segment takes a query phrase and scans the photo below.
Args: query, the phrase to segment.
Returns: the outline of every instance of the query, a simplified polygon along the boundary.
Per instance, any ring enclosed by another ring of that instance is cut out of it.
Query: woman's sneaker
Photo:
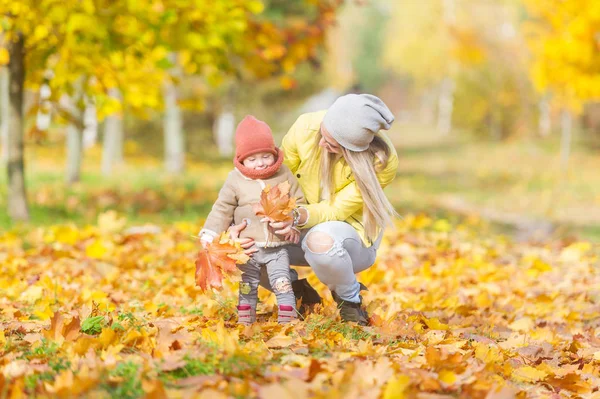
[[[292,320],[296,320],[297,318],[297,313],[293,306],[285,305],[279,305],[278,308],[278,323],[281,324],[287,324],[291,322]]]
[[[340,314],[341,320],[345,322],[356,322],[358,325],[365,326],[369,325],[369,316],[366,310],[362,306],[362,296],[359,295],[360,301],[359,303],[355,303],[346,301],[340,298],[336,293],[332,291],[332,295],[335,302],[337,303]],[[361,282],[361,290],[365,290],[367,289]]]
[[[250,325],[256,321],[256,311],[250,305],[244,304],[237,306],[238,314],[238,324],[246,325]]]
[[[309,283],[306,279],[298,279],[300,280],[293,281],[292,284],[294,295],[297,301],[301,299],[301,305],[298,310],[301,316],[305,316],[308,311],[313,309],[315,305],[322,304],[322,300],[318,293]]]

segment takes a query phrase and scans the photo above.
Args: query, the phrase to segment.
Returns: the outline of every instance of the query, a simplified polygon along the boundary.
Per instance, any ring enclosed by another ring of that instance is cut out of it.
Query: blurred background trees
[[[213,161],[231,157],[234,127],[247,112],[266,120],[281,137],[301,112],[327,108],[338,96],[348,92],[371,92],[382,97],[397,116],[399,129],[391,133],[399,144],[407,131],[430,131],[435,140],[464,139],[495,143],[516,140],[552,140],[556,132],[562,132],[562,160],[566,168],[573,134],[594,139],[600,130],[600,6],[597,1],[523,0],[435,0],[420,2],[409,0],[239,0],[194,1],[158,0],[123,1],[89,0],[0,0],[0,157],[7,166],[10,213],[14,219],[27,219],[23,148],[56,148],[64,165],[64,180],[70,184],[80,180],[88,154],[101,153],[97,169],[106,177],[118,175],[133,153],[161,159],[165,172],[180,176],[188,161]]]

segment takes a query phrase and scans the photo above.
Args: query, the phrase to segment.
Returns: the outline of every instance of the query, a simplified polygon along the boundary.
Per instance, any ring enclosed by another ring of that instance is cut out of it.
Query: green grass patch
[[[218,375],[242,378],[247,375],[261,375],[266,365],[261,359],[251,354],[238,353],[228,356],[219,352],[217,348],[211,348],[211,352],[207,353],[204,357],[193,358],[189,356],[184,357],[185,365],[181,367],[171,371],[161,373],[161,378],[167,383],[171,383],[179,379],[202,375]]]
[[[106,391],[107,391],[111,398],[135,399],[143,396],[144,394],[142,387],[140,371],[140,365],[130,361],[119,364],[105,376],[103,383],[101,384],[101,388]]]
[[[332,318],[319,315],[310,315],[306,321],[306,329],[307,333],[316,335],[317,336],[327,336],[332,331],[339,333],[349,340],[365,340],[377,338],[377,334],[372,332],[357,325],[342,322],[331,319]]]
[[[95,335],[101,333],[102,329],[106,324],[104,316],[92,316],[94,317],[89,317],[85,319],[81,325],[81,331],[86,334]]]

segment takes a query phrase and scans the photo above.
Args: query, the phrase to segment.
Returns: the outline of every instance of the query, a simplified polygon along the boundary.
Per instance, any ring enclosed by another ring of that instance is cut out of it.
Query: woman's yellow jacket
[[[373,244],[367,239],[363,223],[363,199],[350,168],[343,158],[335,164],[333,181],[335,192],[331,201],[320,201],[320,188],[319,158],[314,155],[319,148],[317,138],[321,123],[326,111],[302,114],[293,125],[283,139],[282,148],[285,154],[284,162],[297,178],[305,195],[309,217],[303,228],[309,228],[320,223],[328,221],[345,221],[355,228],[367,247]],[[395,178],[398,165],[398,157],[396,151],[389,138],[384,132],[377,133],[387,142],[391,150],[391,154],[386,167],[376,174],[382,187],[386,186]]]

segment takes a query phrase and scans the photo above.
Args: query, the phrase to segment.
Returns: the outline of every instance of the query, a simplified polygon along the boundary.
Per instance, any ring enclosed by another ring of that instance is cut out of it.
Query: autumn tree
[[[584,103],[600,100],[600,42],[597,35],[600,30],[600,7],[595,0],[583,0],[576,2],[568,2],[557,0],[525,0],[530,18],[525,24],[533,57],[531,68],[531,77],[538,91],[543,94],[549,94],[553,105],[561,109],[561,127],[562,135],[561,156],[563,167],[566,167],[570,150],[572,123],[572,116],[581,114]]]
[[[460,2],[453,0],[436,0],[425,2],[404,1],[395,3],[389,24],[384,62],[390,69],[404,76],[409,76],[427,101],[427,108],[437,108],[437,129],[442,134],[448,134],[452,128],[452,117],[458,75],[480,64],[485,58],[485,51],[479,40],[479,33],[474,25],[475,3],[470,1]],[[437,107],[431,100],[437,97]]]
[[[52,0],[15,2],[2,0],[0,4],[0,14],[4,46],[8,51],[8,65],[10,85],[11,111],[8,153],[9,163],[9,194],[10,212],[13,219],[27,219],[23,163],[23,143],[24,127],[22,98],[25,86],[38,91],[43,82],[49,86],[51,95],[48,101],[52,106],[52,111],[69,125],[67,133],[67,182],[78,181],[81,164],[81,136],[83,111],[86,98],[93,98],[98,107],[98,113],[101,117],[119,110],[122,105],[107,94],[110,89],[118,86],[125,80],[126,102],[136,109],[156,106],[155,86],[146,84],[148,79],[162,80],[160,69],[155,68],[162,55],[154,53],[153,38],[130,31],[129,26],[138,22],[139,4],[128,2],[107,2],[100,4],[89,0],[64,2]]]
[[[217,118],[224,134],[216,140],[224,145],[231,141],[231,135],[234,125],[234,118],[231,112],[235,98],[236,85],[251,85],[263,80],[275,77],[280,79],[281,86],[286,89],[294,87],[293,73],[298,64],[309,61],[317,64],[319,48],[323,42],[326,29],[333,21],[335,9],[340,5],[340,0],[325,0],[317,1],[297,0],[288,2],[272,1],[264,3],[254,0],[238,0],[207,3],[183,3],[175,1],[166,1],[147,9],[148,19],[160,21],[155,50],[167,53],[161,64],[167,72],[160,86],[163,95],[157,100],[164,111],[164,136],[165,166],[168,172],[178,173],[183,169],[185,156],[185,140],[182,122],[181,106],[184,101],[179,85],[190,77],[201,78],[207,85],[206,93],[222,104],[219,108],[225,110]],[[203,98],[193,102],[196,109],[203,104]],[[222,97],[219,92],[226,93]]]
[[[256,93],[255,85],[265,81],[276,79],[283,90],[289,90],[298,87],[295,75],[298,66],[307,63],[316,68],[320,66],[326,34],[335,21],[335,13],[341,4],[341,0],[301,0],[285,1],[271,0],[265,2],[265,7],[263,12],[252,15],[248,22],[248,28],[241,44],[241,50],[233,65],[234,71],[225,82],[225,88],[217,95],[213,97],[218,105],[216,110],[215,139],[222,155],[228,155],[232,150],[231,144],[233,135],[235,102],[239,92],[248,89]]]

